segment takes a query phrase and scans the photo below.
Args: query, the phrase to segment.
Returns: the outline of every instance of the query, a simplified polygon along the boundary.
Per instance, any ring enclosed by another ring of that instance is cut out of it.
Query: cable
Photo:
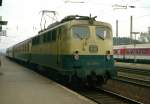
[[[140,16],[139,16],[134,19],[144,18],[142,17],[150,16],[150,12],[149,14],[147,14]]]

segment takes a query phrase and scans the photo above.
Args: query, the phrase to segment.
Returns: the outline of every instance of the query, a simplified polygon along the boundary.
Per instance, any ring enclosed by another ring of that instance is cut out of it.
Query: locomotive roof
[[[98,16],[90,17],[92,16],[84,16],[74,15],[70,15],[68,16],[67,16],[64,18],[59,22],[58,21],[54,23],[49,25],[46,29],[39,31],[38,34],[39,35],[43,34],[44,32],[49,31],[49,29],[57,28],[58,27],[68,23],[69,22],[70,22],[74,25],[79,24],[87,24],[91,23],[89,24],[100,25],[104,25],[110,27],[112,26],[108,23],[99,21],[96,21],[96,17]],[[36,34],[36,36],[30,37],[30,38],[16,44],[15,46],[18,46],[25,43],[29,41],[33,38],[37,36]]]
[[[74,20],[89,20],[89,22],[94,23],[92,22],[97,20],[95,20],[96,16],[94,17],[89,16],[91,17],[87,16],[83,16],[75,15],[70,15],[68,16],[67,16],[60,21],[61,22],[56,21],[55,23],[49,25],[45,30],[55,27],[56,26],[69,21]],[[44,31],[44,30],[40,30],[42,31],[39,31],[39,33]]]
[[[67,16],[60,21],[61,22],[56,21],[55,23],[49,25],[46,29],[39,31],[39,34],[44,32],[50,29],[55,28],[68,23],[68,22],[72,22],[73,25],[78,24],[85,24],[89,25],[89,23],[93,25],[93,24],[96,25],[104,25],[110,27],[112,26],[108,23],[99,21],[96,21],[96,17],[98,16],[90,17],[92,16],[84,16],[74,15],[70,15],[68,16]]]

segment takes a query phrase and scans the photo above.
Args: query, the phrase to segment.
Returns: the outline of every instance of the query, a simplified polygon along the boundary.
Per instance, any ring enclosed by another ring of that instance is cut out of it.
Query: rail
[[[116,67],[118,71],[123,72],[133,73],[147,76],[150,76],[150,70],[140,68],[136,68],[135,66],[135,68],[123,67],[118,66]]]
[[[141,80],[137,79],[130,78],[122,76],[117,76],[119,77],[112,79],[120,82],[121,82],[130,84],[138,86],[145,88],[150,88],[150,82],[148,81]]]
[[[118,77],[116,78],[114,78],[114,80],[121,81],[123,82],[132,84],[137,85],[142,87],[146,87],[150,88],[150,76],[149,78],[150,74],[150,70],[140,69],[133,68],[121,67],[116,67],[118,71]]]
[[[97,88],[92,90],[91,89],[89,90],[90,89],[85,90],[84,88],[84,91],[77,91],[78,93],[92,100],[93,101],[94,101],[99,104],[144,104],[140,102],[134,100],[118,94],[101,88]]]

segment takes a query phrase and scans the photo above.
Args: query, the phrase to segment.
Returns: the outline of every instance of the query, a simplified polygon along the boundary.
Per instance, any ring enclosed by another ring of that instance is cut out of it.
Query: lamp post
[[[132,32],[133,35],[134,33],[134,38],[135,40],[133,41],[134,51],[134,63],[137,61],[136,58],[136,35],[141,33],[139,32]]]
[[[118,9],[125,9],[132,8],[136,8],[136,6],[131,5],[127,6],[129,5],[123,5],[115,4],[111,6],[115,9],[113,10]],[[130,38],[132,38],[132,17],[131,15],[130,24]],[[118,19],[116,22],[116,35],[118,38]],[[129,42],[132,43],[132,40]],[[116,43],[117,43],[117,42],[116,41]]]

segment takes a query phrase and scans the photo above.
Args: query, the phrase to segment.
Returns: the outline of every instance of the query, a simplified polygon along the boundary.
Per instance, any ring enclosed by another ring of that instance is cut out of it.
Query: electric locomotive
[[[37,36],[31,38],[14,46],[10,49],[8,49],[8,57],[10,53],[12,53],[11,57],[29,64],[33,64],[38,66],[39,67],[46,67],[50,74],[58,79],[73,83],[78,82],[84,83],[87,84],[102,84],[106,82],[109,78],[113,78],[116,77],[117,73],[114,67],[113,51],[112,38],[112,29],[111,25],[105,22],[97,21],[94,19],[97,17],[80,16],[76,15],[72,15],[66,17],[59,22],[54,23],[50,25],[45,29],[40,31]]]

